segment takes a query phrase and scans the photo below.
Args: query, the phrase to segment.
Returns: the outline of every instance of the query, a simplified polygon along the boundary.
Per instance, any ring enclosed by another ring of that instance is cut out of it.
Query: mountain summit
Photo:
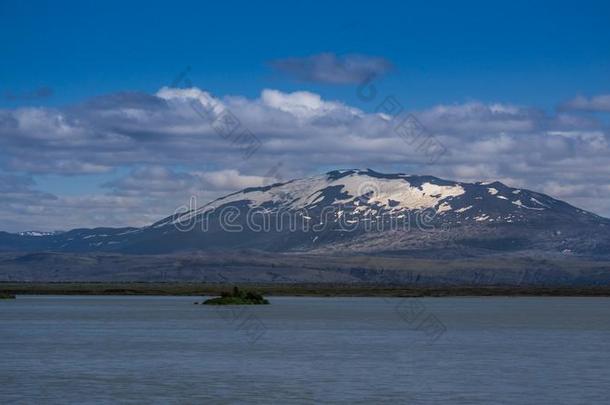
[[[372,170],[352,170],[332,171],[322,175],[260,187],[248,188],[217,199],[197,209],[179,212],[145,228],[99,229],[85,229],[34,237],[28,234],[0,236],[5,250],[112,251],[127,253],[166,253],[193,250],[257,249],[271,251],[305,251],[342,254],[358,252],[453,257],[468,257],[498,253],[539,253],[561,255],[606,255],[610,250],[610,221],[544,194],[524,189],[512,188],[499,182],[469,183],[445,180],[431,176],[380,173]]]

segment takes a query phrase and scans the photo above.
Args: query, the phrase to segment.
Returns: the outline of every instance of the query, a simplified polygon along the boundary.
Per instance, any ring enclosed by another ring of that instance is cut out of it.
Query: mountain
[[[228,250],[251,249],[279,252],[311,252],[323,254],[346,254],[359,253],[441,258],[460,258],[499,254],[602,257],[610,254],[610,220],[537,192],[509,187],[499,182],[469,183],[445,180],[430,176],[380,173],[372,170],[337,170],[322,175],[260,187],[248,188],[215,200],[195,210],[177,213],[144,228],[110,228],[82,229],[50,234],[14,234],[0,233],[0,249],[6,251],[108,252],[152,254],[202,250]]]

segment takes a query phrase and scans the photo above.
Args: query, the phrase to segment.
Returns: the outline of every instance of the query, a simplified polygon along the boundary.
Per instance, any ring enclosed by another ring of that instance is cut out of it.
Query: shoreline
[[[376,285],[368,284],[268,284],[244,283],[226,284],[142,282],[92,283],[66,282],[48,283],[0,282],[0,293],[19,295],[100,295],[131,296],[135,295],[150,296],[215,296],[235,286],[241,288],[254,290],[266,296],[301,296],[324,297],[452,297],[521,296],[594,297],[610,297],[610,286],[437,286]]]

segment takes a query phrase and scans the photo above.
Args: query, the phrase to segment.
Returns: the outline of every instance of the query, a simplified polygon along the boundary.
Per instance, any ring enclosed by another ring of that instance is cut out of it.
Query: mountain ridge
[[[177,212],[146,227],[77,229],[59,233],[0,234],[0,250],[144,253],[172,253],[180,251],[254,249],[266,251],[343,253],[347,252],[376,254],[441,255],[456,258],[493,254],[499,252],[533,252],[566,255],[603,256],[610,252],[610,220],[571,205],[542,193],[520,188],[512,188],[498,181],[469,183],[447,180],[428,175],[410,175],[402,173],[383,173],[368,169],[332,170],[324,174],[258,187],[246,188],[216,199],[196,209]]]

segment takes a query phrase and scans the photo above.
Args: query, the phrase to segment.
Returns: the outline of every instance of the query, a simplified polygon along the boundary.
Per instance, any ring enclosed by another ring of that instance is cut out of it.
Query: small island
[[[232,292],[222,292],[220,297],[212,298],[205,301],[201,304],[208,305],[264,305],[269,304],[269,301],[264,298],[261,294],[251,291],[241,291],[238,287],[234,287]]]
[[[6,293],[0,293],[0,299],[15,299],[16,297],[15,295]]]

